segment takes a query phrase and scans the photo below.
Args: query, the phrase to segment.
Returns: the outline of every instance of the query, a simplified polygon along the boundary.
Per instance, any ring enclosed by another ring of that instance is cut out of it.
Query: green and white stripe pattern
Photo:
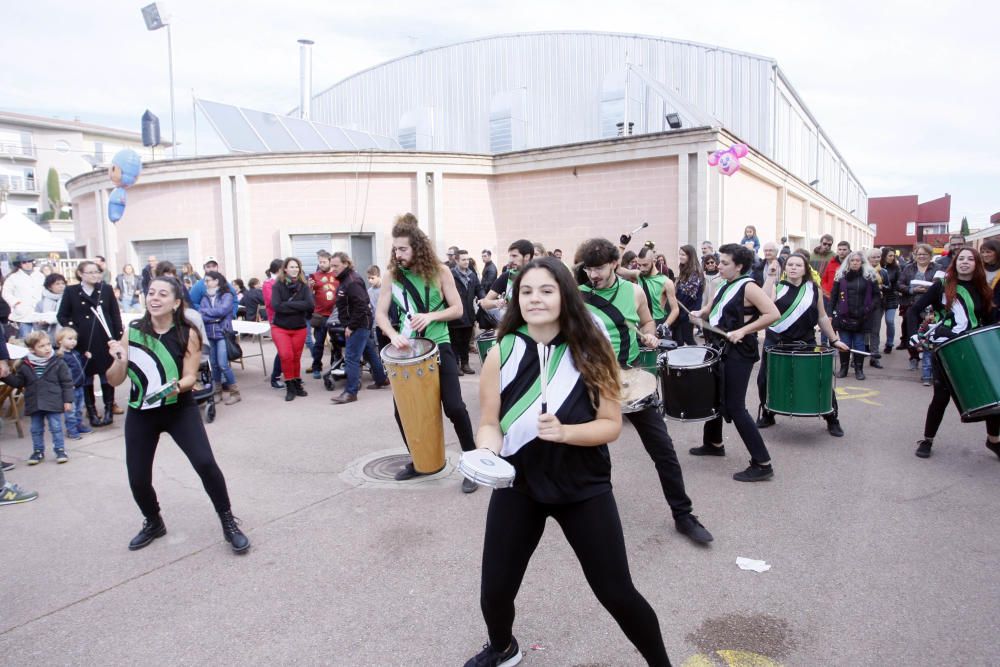
[[[180,379],[180,372],[174,357],[160,339],[143,333],[133,325],[128,328],[128,368],[127,373],[132,383],[129,403],[130,407],[138,409],[151,409],[177,403],[177,394],[149,406],[144,401],[145,397],[158,391],[167,384]],[[167,335],[176,335],[172,329]]]
[[[773,324],[767,327],[775,333],[783,333],[796,323],[801,317],[807,313],[812,305],[815,291],[815,286],[811,280],[807,280],[801,286],[792,304],[784,314]],[[793,286],[786,283],[781,283],[777,290],[775,301],[779,301]]]

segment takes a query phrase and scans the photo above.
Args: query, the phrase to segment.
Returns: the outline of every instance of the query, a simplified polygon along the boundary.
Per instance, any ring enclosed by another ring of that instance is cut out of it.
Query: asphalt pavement
[[[237,373],[244,401],[220,408],[208,431],[228,483],[234,511],[254,545],[246,556],[232,555],[199,479],[168,436],[160,442],[154,477],[169,534],[138,553],[125,547],[142,522],[127,485],[121,418],[79,441],[68,441],[69,464],[25,465],[32,446],[6,423],[0,438],[4,458],[18,462],[7,478],[41,494],[37,502],[0,508],[3,575],[0,579],[0,657],[5,665],[461,665],[487,641],[478,598],[483,532],[489,489],[465,496],[453,466],[431,480],[403,483],[366,481],[361,470],[370,459],[404,452],[394,421],[390,390],[362,390],[358,403],[334,406],[320,381],[305,379],[310,395],[287,404],[251,363]],[[725,458],[693,458],[686,450],[701,443],[701,425],[669,422],[696,514],[717,539],[708,547],[697,546],[675,531],[652,464],[630,424],[611,446],[614,484],[635,584],[656,610],[672,662],[686,667],[796,665],[988,665],[1000,663],[1000,580],[996,546],[1000,541],[1000,460],[986,449],[983,424],[962,424],[951,407],[928,461],[913,456],[931,393],[907,367],[905,352],[893,352],[865,381],[841,380],[838,388],[845,438],[831,438],[820,418],[782,418],[763,433],[776,467],[773,481],[749,484],[730,479],[749,459],[732,425],[725,425]],[[550,522],[518,596],[515,629],[528,666],[640,665],[640,657],[590,591],[557,524]],[[466,376],[461,384],[474,424],[478,422],[478,376]],[[737,556],[765,561],[771,568],[761,573],[737,568]],[[451,464],[459,454],[454,432],[446,420],[445,431]],[[756,409],[755,386],[747,402]]]

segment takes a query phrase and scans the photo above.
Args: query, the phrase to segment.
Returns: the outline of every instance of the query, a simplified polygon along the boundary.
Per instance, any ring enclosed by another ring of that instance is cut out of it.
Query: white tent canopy
[[[12,253],[67,252],[67,243],[41,227],[23,214],[16,212],[8,212],[0,218],[0,252]]]

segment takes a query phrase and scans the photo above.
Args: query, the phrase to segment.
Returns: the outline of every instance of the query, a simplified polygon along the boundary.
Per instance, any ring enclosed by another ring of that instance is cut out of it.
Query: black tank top
[[[781,314],[777,321],[768,327],[768,333],[776,336],[782,342],[800,342],[815,343],[815,328],[819,320],[818,295],[819,290],[813,280],[805,279],[798,287],[786,281],[781,281],[776,288],[777,292],[776,306]]]
[[[189,391],[149,404],[144,403],[146,396],[155,393],[172,381],[180,379],[183,371],[183,362],[186,351],[186,343],[181,340],[180,333],[176,326],[162,334],[151,336],[140,331],[137,322],[133,322],[128,329],[128,376],[132,382],[130,393],[129,407],[140,410],[146,410],[175,405],[186,405],[194,402],[193,393]]]
[[[754,281],[748,274],[744,274],[732,281],[728,281],[721,286],[715,296],[709,317],[709,323],[726,331],[734,331],[759,318],[759,313],[755,307],[744,305],[746,286]],[[757,332],[744,336],[739,343],[724,349],[724,353],[734,352],[748,359],[759,360]],[[709,340],[721,344],[726,339],[709,331]]]

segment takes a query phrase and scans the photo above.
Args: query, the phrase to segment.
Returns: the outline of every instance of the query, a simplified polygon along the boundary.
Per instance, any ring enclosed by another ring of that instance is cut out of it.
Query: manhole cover
[[[411,460],[410,456],[405,454],[400,454],[381,457],[368,462],[362,468],[363,474],[367,477],[380,480],[394,481],[396,473],[403,469]]]

